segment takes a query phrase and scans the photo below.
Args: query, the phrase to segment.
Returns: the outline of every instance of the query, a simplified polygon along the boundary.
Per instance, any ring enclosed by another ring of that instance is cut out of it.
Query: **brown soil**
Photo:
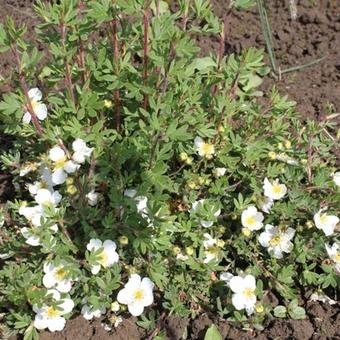
[[[167,340],[179,340],[183,339],[183,335],[187,332],[187,339],[194,340],[203,340],[209,326],[214,323],[218,327],[223,339],[260,340],[286,340],[290,339],[305,340],[331,340],[340,339],[340,312],[338,306],[333,306],[312,302],[308,302],[306,308],[308,318],[305,320],[295,320],[277,319],[269,321],[265,326],[265,330],[261,332],[249,331],[244,331],[238,326],[212,315],[204,314],[192,321],[186,318],[182,318],[174,316],[168,317],[159,324],[159,329],[165,330]],[[105,331],[99,320],[91,322],[86,321],[81,315],[67,322],[65,329],[61,332],[54,333],[44,332],[41,336],[41,340],[137,340],[146,339],[151,340],[158,332],[153,332],[149,333],[135,324],[136,318],[132,318],[124,319],[123,323],[109,332]]]
[[[263,85],[263,89],[269,89],[275,84],[282,93],[297,101],[297,110],[304,116],[319,118],[326,114],[326,107],[329,102],[334,105],[335,112],[340,112],[340,8],[338,0],[297,0],[297,17],[295,21],[291,19],[288,0],[272,0],[265,1],[273,32],[274,43],[277,65],[283,70],[287,68],[308,63],[326,55],[327,58],[314,66],[295,72],[284,74],[279,82],[268,77]],[[254,46],[265,48],[265,43],[261,31],[258,13],[256,7],[251,10],[233,13],[231,16],[226,46],[226,53],[239,52],[243,49]],[[221,17],[226,14],[229,1],[213,0],[216,13]],[[218,50],[218,40],[211,40],[204,43],[206,51],[206,43],[213,49]]]
[[[267,0],[269,17],[272,25],[277,62],[281,69],[307,63],[322,56],[328,56],[321,63],[301,71],[284,75],[280,81],[268,77],[263,85],[264,90],[271,88],[274,84],[285,94],[296,101],[298,111],[305,117],[320,119],[328,113],[326,109],[328,103],[334,104],[334,112],[340,112],[340,8],[338,0],[317,0],[315,6],[311,0],[297,1],[298,16],[296,20],[291,19],[287,0]],[[299,339],[340,339],[340,312],[338,307],[309,302],[306,306],[308,318],[302,321],[288,320],[276,320],[268,321],[263,332],[255,333],[243,331],[237,326],[213,316],[204,314],[192,321],[188,319],[174,316],[168,317],[159,324],[160,328],[165,330],[169,340],[180,340],[187,329],[188,334],[187,339],[203,339],[207,328],[214,322],[218,327],[224,339]],[[41,333],[41,340],[107,340],[112,339],[125,340],[152,339],[152,334],[148,334],[135,324],[136,318],[125,319],[123,323],[109,332],[105,331],[99,320],[88,322],[80,316],[67,322],[65,329],[60,333]],[[233,13],[230,19],[229,30],[226,45],[226,53],[239,52],[244,48],[252,46],[264,48],[265,47],[256,8],[251,10]],[[34,25],[32,6],[33,0],[0,0],[0,21],[3,22],[6,15],[12,15],[17,23],[26,23],[32,32]],[[10,175],[0,173],[0,203],[6,201],[12,192]],[[1,56],[0,64],[1,76],[8,77],[12,66],[11,56]],[[218,38],[200,37],[198,42],[207,50],[218,50]],[[213,0],[214,10],[221,17],[227,13],[228,1],[222,0]],[[0,134],[0,151],[8,149],[11,141],[5,136]],[[5,86],[0,86],[0,95],[7,90]]]

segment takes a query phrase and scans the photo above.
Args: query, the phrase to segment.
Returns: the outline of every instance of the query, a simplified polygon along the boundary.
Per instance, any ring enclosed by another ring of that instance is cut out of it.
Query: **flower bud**
[[[194,250],[191,246],[187,246],[185,250],[186,250],[186,254],[190,256],[192,256],[194,252]]]
[[[225,129],[221,124],[218,128],[218,132],[221,133],[222,133],[226,130]]]
[[[193,162],[193,158],[192,157],[188,157],[186,161],[185,161],[187,165],[192,165]]]
[[[211,179],[207,178],[204,180],[204,184],[208,186],[209,185],[211,184]]]
[[[71,195],[75,195],[77,193],[77,189],[74,185],[71,185],[67,186],[67,193]]]
[[[110,100],[106,100],[105,98],[104,103],[104,107],[108,108],[108,109],[112,107],[112,101]]]
[[[279,150],[283,150],[283,143],[279,142],[277,145],[277,146]]]
[[[174,254],[177,255],[180,253],[181,253],[181,249],[177,246],[174,246],[173,249],[172,248]]]
[[[129,240],[127,236],[123,235],[124,236],[119,237],[119,243],[124,246],[125,244],[126,246],[129,242]]]
[[[189,181],[188,183],[187,181],[187,186],[191,189],[197,189],[197,186],[195,182],[191,181]]]
[[[181,152],[180,155],[180,159],[181,161],[185,161],[189,158],[188,157],[187,153],[183,152]]]
[[[211,271],[210,276],[211,281],[217,281],[218,279],[215,273],[216,272],[212,272]]]
[[[290,149],[291,147],[292,146],[290,141],[288,140],[286,140],[284,144],[286,149]]]
[[[314,226],[313,222],[310,220],[306,222],[306,227],[309,229],[313,228]]]
[[[217,242],[217,246],[220,248],[223,248],[225,244],[226,243],[222,240],[218,240]]]
[[[251,234],[251,230],[247,228],[242,228],[242,230],[241,230],[243,235],[247,237],[249,237]]]
[[[114,301],[111,305],[111,311],[114,312],[118,312],[120,308],[120,304],[116,301]]]
[[[203,177],[199,177],[198,180],[199,185],[203,185],[205,181]]]
[[[68,186],[73,184],[74,182],[74,178],[72,177],[67,177],[66,181],[65,182],[67,186],[68,184]]]
[[[256,312],[259,313],[263,313],[264,311],[264,307],[262,303],[256,303],[255,308]]]
[[[277,156],[275,152],[274,151],[270,151],[268,154],[268,157],[273,160],[275,160]]]
[[[218,231],[222,234],[224,234],[226,230],[227,229],[223,226],[220,226],[218,229]]]

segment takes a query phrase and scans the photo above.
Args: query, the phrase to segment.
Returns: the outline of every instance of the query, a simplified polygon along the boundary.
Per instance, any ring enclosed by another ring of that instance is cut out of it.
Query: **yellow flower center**
[[[107,261],[108,261],[108,257],[106,253],[104,252],[106,251],[102,251],[102,252],[99,256],[98,263],[102,265],[104,267],[106,267]]]
[[[33,109],[33,111],[35,111],[39,104],[39,102],[37,101],[31,101],[31,105]]]
[[[54,166],[54,170],[58,170],[59,169],[64,168],[65,164],[67,160],[67,159],[68,158],[64,157],[60,159],[55,162]]]
[[[339,263],[340,261],[340,252],[336,252],[338,253],[336,254],[334,259],[336,263]]]
[[[204,156],[213,154],[214,150],[214,146],[212,144],[204,143],[203,143],[201,147],[202,151],[202,152]]]
[[[48,187],[48,183],[46,181],[42,180],[40,182],[40,187],[44,189],[47,189]]]
[[[243,291],[243,295],[247,298],[251,298],[254,294],[254,289],[252,288],[247,288]]]
[[[46,313],[49,318],[54,318],[58,316],[59,314],[59,313],[55,308],[51,307],[48,308]]]
[[[59,281],[64,279],[66,277],[67,273],[64,268],[65,267],[60,267],[56,270],[55,275],[55,276]]]
[[[139,288],[140,289],[136,289],[134,293],[134,299],[138,301],[142,300],[144,298],[144,294],[143,290]]]
[[[325,224],[327,220],[327,215],[328,214],[324,213],[320,215],[320,222],[323,224]]]
[[[215,257],[216,257],[219,252],[219,248],[215,246],[209,246],[206,251],[206,253]]]
[[[278,194],[282,193],[282,189],[281,185],[277,184],[274,184],[272,188],[273,193]]]
[[[274,246],[278,246],[281,242],[282,239],[280,235],[276,235],[278,236],[273,237],[269,242],[270,245],[276,247]]]
[[[251,216],[247,217],[245,221],[247,225],[252,225],[256,223],[255,217],[254,216]]]

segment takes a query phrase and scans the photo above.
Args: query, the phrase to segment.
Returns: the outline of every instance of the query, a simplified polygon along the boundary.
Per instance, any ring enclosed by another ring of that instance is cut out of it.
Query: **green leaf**
[[[249,8],[255,5],[255,0],[232,0],[231,3],[231,5],[240,10],[241,8],[241,10]]]
[[[222,340],[222,336],[219,331],[217,327],[213,324],[208,328],[208,329],[205,335],[204,340]]]
[[[275,307],[273,311],[274,312],[274,316],[280,318],[285,318],[287,315],[287,310],[285,306],[280,305],[276,307]]]

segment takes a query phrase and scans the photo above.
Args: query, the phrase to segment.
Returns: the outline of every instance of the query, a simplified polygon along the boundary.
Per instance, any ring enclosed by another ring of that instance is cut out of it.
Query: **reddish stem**
[[[21,68],[21,62],[16,43],[11,46],[11,49],[14,55],[16,62],[19,75],[19,80],[25,96],[26,102],[26,107],[29,112],[31,116],[32,121],[38,134],[38,135],[42,135],[43,131],[43,130],[37,117],[34,112],[34,110],[30,99],[28,93],[29,92],[27,84],[24,73]]]
[[[61,39],[61,43],[64,54],[64,59],[65,75],[65,79],[70,97],[73,103],[75,104],[75,99],[73,91],[73,87],[70,69],[69,66],[67,59],[66,52],[66,44],[65,46],[66,38],[66,28],[63,22],[60,23]]]
[[[229,21],[229,14],[231,13],[228,13],[228,14],[224,16],[222,29],[220,35],[219,47],[217,59],[217,69],[219,73],[221,66],[221,64],[225,51],[225,42],[227,34],[228,27]],[[213,96],[215,96],[217,92],[218,88],[218,86],[219,85],[215,84],[212,91]]]
[[[111,22],[113,33],[113,38],[114,58],[114,63],[115,67],[116,75],[118,75],[119,69],[119,43],[118,36],[117,23],[117,19],[115,19],[111,21]],[[120,96],[119,89],[116,89],[114,92],[115,113],[116,123],[116,130],[120,132],[121,122],[120,101]]]
[[[182,20],[182,27],[183,31],[187,31],[186,30],[188,15],[188,3],[186,2],[184,6],[185,6],[185,7]]]
[[[85,54],[83,41],[82,41],[80,37],[79,42],[79,50],[78,65],[79,67],[82,71],[82,80],[84,84],[85,84],[87,80],[87,76],[85,68]],[[81,20],[82,18],[82,13],[85,7],[85,5],[83,1],[81,0],[79,2],[79,10],[78,15]]]
[[[143,18],[144,30],[144,59],[143,66],[144,64],[143,75],[143,82],[145,88],[147,86],[148,70],[148,43],[149,39],[148,36],[149,20],[148,13],[146,9],[144,12]],[[145,92],[144,95],[144,99],[143,106],[146,111],[147,108],[148,100],[148,96]]]

